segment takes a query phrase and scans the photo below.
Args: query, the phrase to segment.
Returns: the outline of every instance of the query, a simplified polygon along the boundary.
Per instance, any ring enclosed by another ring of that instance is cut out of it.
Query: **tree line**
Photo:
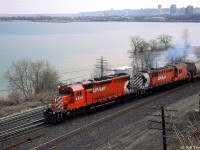
[[[149,69],[155,66],[155,58],[165,55],[166,61],[169,63],[185,62],[187,57],[188,51],[191,47],[189,40],[189,33],[187,29],[184,29],[182,35],[182,40],[178,46],[172,44],[172,36],[164,34],[158,36],[156,39],[152,39],[148,41],[138,36],[131,36],[130,39],[130,45],[131,49],[129,51],[128,49],[129,57],[133,59],[132,60],[132,65],[133,69],[137,71],[140,70]],[[193,51],[194,55],[199,56],[199,51],[195,50]]]
[[[23,60],[13,63],[7,70],[4,76],[5,78],[8,82],[9,89],[13,89],[11,91],[12,95],[22,95],[22,98],[28,100],[32,98],[35,95],[42,93],[42,92],[51,91],[55,90],[59,81],[59,76],[55,68],[48,63],[49,62],[40,61],[36,61],[36,62],[29,60]]]
[[[134,69],[138,70],[142,70],[150,68],[153,66],[153,60],[156,54],[169,48],[172,46],[172,37],[168,35],[163,34],[158,36],[157,39],[152,39],[148,41],[138,36],[134,36],[130,37],[130,43],[131,49],[127,52],[129,53],[131,58],[132,58],[132,64]]]

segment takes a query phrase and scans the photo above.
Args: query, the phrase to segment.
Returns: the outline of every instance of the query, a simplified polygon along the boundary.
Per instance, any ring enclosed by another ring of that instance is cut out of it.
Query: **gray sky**
[[[89,11],[93,11],[108,10],[112,8],[115,9],[131,9],[152,8],[157,8],[158,4],[162,4],[162,8],[169,8],[171,4],[177,4],[177,8],[185,7],[189,5],[191,5],[195,7],[200,7],[200,0],[0,0],[0,14],[35,14],[62,13],[75,13]]]

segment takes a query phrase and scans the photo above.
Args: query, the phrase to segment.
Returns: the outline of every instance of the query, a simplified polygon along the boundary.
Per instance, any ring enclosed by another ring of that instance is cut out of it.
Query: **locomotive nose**
[[[148,73],[145,73],[139,72],[135,74],[133,78],[132,83],[133,87],[137,88],[138,89],[144,89],[148,87],[149,85],[150,78],[149,77]]]

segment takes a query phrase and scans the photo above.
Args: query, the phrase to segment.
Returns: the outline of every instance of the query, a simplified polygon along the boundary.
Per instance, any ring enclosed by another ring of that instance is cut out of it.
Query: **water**
[[[138,35],[147,40],[155,38],[161,34],[172,35],[174,44],[182,39],[182,32],[184,29],[188,29],[190,36],[189,38],[192,45],[196,46],[200,45],[199,35],[200,35],[199,23],[143,23],[111,22],[107,22],[99,23],[101,22],[83,23],[48,23],[26,22],[0,22],[0,90],[6,89],[6,83],[3,77],[5,71],[13,62],[24,59],[39,60],[44,60],[51,63],[61,75],[61,80],[83,76],[88,79],[92,72],[97,59],[103,56],[109,63],[110,67],[115,67],[125,65],[129,65],[131,61],[128,57],[127,51],[130,49],[130,42],[129,40],[130,36],[134,36]],[[73,72],[76,70],[83,70],[78,72]],[[87,69],[84,72],[83,69]]]

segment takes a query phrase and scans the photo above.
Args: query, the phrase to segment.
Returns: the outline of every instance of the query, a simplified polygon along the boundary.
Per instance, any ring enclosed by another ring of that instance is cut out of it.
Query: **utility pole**
[[[102,78],[104,75],[105,67],[107,66],[107,62],[106,61],[108,60],[104,60],[102,55],[101,58],[102,59],[96,59],[97,61],[97,66],[96,64],[97,68],[100,68],[101,76]]]
[[[165,107],[161,106],[161,111],[162,121],[162,125],[163,139],[163,149],[166,150],[167,150],[166,139],[166,134],[165,121],[165,117],[164,108]]]
[[[199,96],[199,114],[200,112],[200,94]]]
[[[153,115],[151,116],[161,117],[161,121],[153,120],[148,120],[151,122],[155,123],[162,124],[162,129],[158,128],[149,128],[151,129],[158,130],[162,130],[163,144],[163,150],[167,150],[167,146],[166,139],[167,141],[166,136],[167,138],[166,134],[166,131],[174,131],[170,129],[166,129],[166,124],[172,124],[170,123],[165,121],[166,116],[167,118],[170,117],[165,115],[165,110],[170,111],[178,111],[174,109],[167,109],[162,106],[159,108],[154,108],[156,107],[150,108],[148,109],[153,109],[161,111],[160,115]]]

